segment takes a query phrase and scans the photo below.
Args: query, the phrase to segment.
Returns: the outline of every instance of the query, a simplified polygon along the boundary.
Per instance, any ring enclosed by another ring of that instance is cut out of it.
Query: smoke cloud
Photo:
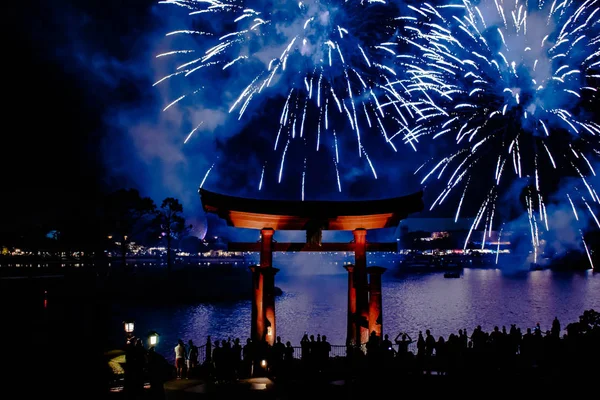
[[[514,252],[517,256],[508,260],[500,256],[499,263],[504,271],[513,271],[528,270],[531,264],[535,262],[543,266],[550,266],[554,257],[560,257],[572,252],[576,252],[588,259],[589,244],[587,251],[584,239],[585,235],[591,231],[597,231],[600,227],[597,212],[598,201],[597,196],[592,188],[598,185],[600,180],[598,176],[594,175],[586,180],[587,186],[581,178],[566,178],[560,181],[559,188],[549,197],[545,213],[548,218],[531,220],[526,210],[522,210],[518,217],[511,220],[502,226],[503,232],[512,233],[511,238],[517,244]],[[515,192],[522,193],[523,185],[515,186],[512,191],[512,196],[517,196]],[[537,227],[539,238],[539,244],[533,241]],[[597,170],[600,164],[596,164],[592,169]],[[506,204],[515,204],[514,200]],[[534,213],[540,214],[534,209]]]
[[[307,130],[305,138],[290,144],[284,167],[284,178],[278,183],[284,142],[274,150],[281,110],[292,84],[305,85],[297,76],[275,75],[267,93],[251,102],[243,116],[239,119],[239,107],[230,114],[230,109],[247,83],[247,77],[265,68],[273,58],[280,56],[285,44],[303,28],[304,20],[278,25],[279,37],[258,39],[254,44],[261,50],[244,48],[238,52],[239,57],[254,54],[254,60],[244,65],[244,69],[203,68],[184,80],[178,75],[158,83],[192,57],[179,57],[190,54],[201,57],[216,33],[223,30],[219,18],[202,18],[205,24],[199,28],[185,10],[150,1],[128,7],[117,1],[108,1],[99,6],[80,5],[57,9],[54,17],[65,38],[55,46],[57,62],[63,64],[89,93],[91,100],[103,104],[104,132],[101,148],[109,175],[120,186],[132,186],[159,202],[166,196],[178,197],[183,203],[185,212],[201,234],[206,234],[206,226],[237,240],[257,240],[256,231],[233,230],[223,226],[213,215],[204,216],[197,192],[198,186],[204,181],[204,188],[233,195],[264,198],[300,198],[305,171],[305,199],[369,199],[399,196],[419,190],[422,186],[414,172],[423,161],[440,150],[438,145],[420,144],[418,153],[400,143],[395,151],[383,138],[379,129],[363,130],[361,140],[377,173],[376,180],[365,156],[359,154],[355,132],[351,130],[345,113],[332,115],[330,124],[343,128],[336,131],[339,148],[339,172],[342,191],[338,191],[334,158],[336,154],[331,136],[321,144],[320,152],[316,152],[315,126]],[[596,225],[592,215],[577,196],[577,220],[565,193],[586,193],[581,180],[565,180],[547,205],[549,231],[538,221],[539,228],[544,231],[544,247],[558,251],[582,250],[581,232]],[[506,204],[514,208],[504,231],[517,230],[525,234],[530,232],[529,219],[522,209],[518,194],[507,198]],[[317,29],[311,40],[301,45],[300,55],[310,60],[311,68],[329,54],[316,44],[324,38]],[[308,14],[316,18],[319,27],[331,25],[342,12],[307,2]],[[176,30],[193,30],[211,34],[187,34],[165,35]],[[437,196],[433,187],[425,193],[426,205],[430,204]],[[156,57],[173,50],[189,50],[194,52]],[[447,211],[442,207],[427,215],[439,215]],[[259,189],[263,166],[265,170],[263,186]],[[514,189],[515,193],[523,191],[519,183]],[[349,21],[352,27],[364,21]],[[531,244],[523,240],[523,251]],[[366,21],[366,28],[378,21]],[[267,40],[273,40],[273,46],[265,46]],[[289,2],[289,7],[297,7],[297,2]],[[317,120],[319,115],[310,115],[311,120]],[[303,161],[309,154],[306,170]],[[539,74],[545,70],[540,64]],[[174,104],[185,93],[185,98]]]

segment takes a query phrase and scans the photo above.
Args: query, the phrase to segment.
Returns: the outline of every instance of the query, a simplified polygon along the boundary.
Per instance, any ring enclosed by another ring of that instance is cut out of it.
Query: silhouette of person
[[[322,367],[326,366],[327,362],[328,363],[331,350],[331,344],[327,341],[327,337],[324,335],[322,336],[321,345],[321,351]]]
[[[212,363],[212,347],[211,336],[209,335],[208,334],[207,339],[205,346],[205,362],[207,365],[211,365]]]
[[[408,346],[413,342],[409,335],[405,333],[400,332],[395,339],[395,342],[398,346],[398,354],[399,356],[404,357],[408,352]],[[397,339],[401,336],[401,340]]]
[[[278,373],[281,366],[283,362],[285,353],[285,345],[282,343],[280,335],[276,337],[276,342],[273,346],[272,352],[273,356],[272,360],[274,365],[273,366],[276,374],[277,373]]]
[[[179,338],[177,346],[174,348],[175,354],[175,359],[176,375],[177,379],[181,379],[183,376],[183,371],[185,367],[186,353],[184,341]]]
[[[284,360],[289,363],[290,363],[293,361],[294,357],[294,349],[290,341],[287,341],[285,347],[285,351]]]
[[[422,331],[419,331],[418,335],[417,344],[417,356],[422,357],[425,355],[425,350],[426,346],[424,337],[423,336]]]
[[[436,344],[435,338],[431,334],[430,329],[426,330],[425,343],[425,353],[428,357],[432,356],[435,348]]]
[[[305,332],[300,342],[301,348],[301,359],[306,362],[308,360],[310,351],[310,342],[308,336],[309,335]]]
[[[561,326],[559,321],[557,317],[555,317],[552,323],[551,330],[551,335],[554,337],[559,338],[560,336]]]
[[[149,383],[150,383],[149,398],[155,400],[165,400],[164,382],[169,378],[169,369],[168,364],[164,358],[156,352],[154,347],[151,347],[148,352],[148,359],[147,368]]]
[[[198,347],[194,345],[193,341],[191,339],[188,341],[187,356],[187,376],[188,380],[191,374],[193,370],[195,370],[198,364]]]
[[[372,331],[369,337],[368,341],[366,345],[367,349],[367,356],[372,359],[373,359],[377,356],[379,352],[378,352],[380,345],[379,338],[376,333],[375,331]]]
[[[254,343],[248,337],[246,343],[242,350],[243,362],[244,368],[244,372],[243,372],[245,376],[251,376],[252,374],[253,362],[255,358],[255,354]]]

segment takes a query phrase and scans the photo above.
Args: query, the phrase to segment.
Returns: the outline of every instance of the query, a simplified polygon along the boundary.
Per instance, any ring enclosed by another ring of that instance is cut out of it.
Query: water
[[[515,324],[523,330],[539,322],[543,330],[549,329],[555,315],[561,321],[563,329],[568,323],[573,322],[587,309],[600,310],[600,274],[589,271],[580,272],[532,271],[508,274],[495,269],[464,269],[459,279],[445,279],[442,273],[433,273],[396,276],[388,271],[383,276],[382,284],[383,306],[383,330],[393,339],[400,330],[416,338],[419,330],[430,329],[435,337],[448,335],[464,328],[470,332],[478,325],[489,332],[495,326]],[[320,269],[308,263],[305,269],[285,268],[276,277],[276,284],[285,293],[276,298],[277,335],[297,346],[304,332],[326,334],[331,344],[344,344],[346,336],[347,294],[347,274],[337,272],[342,266]],[[172,349],[180,337],[185,341],[191,339],[197,344],[204,344],[208,334],[214,339],[239,338],[245,341],[250,332],[251,304],[249,300],[225,303],[142,307],[112,306],[109,345],[119,346],[123,341],[122,320],[134,317],[139,336],[151,330],[161,333],[159,349],[168,359],[172,358]]]

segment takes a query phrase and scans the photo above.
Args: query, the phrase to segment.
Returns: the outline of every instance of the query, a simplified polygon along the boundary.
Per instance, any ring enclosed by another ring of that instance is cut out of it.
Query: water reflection
[[[550,271],[535,271],[516,274],[506,274],[494,269],[465,269],[460,279],[445,279],[441,273],[408,275],[403,277],[395,277],[390,274],[384,275],[382,284],[384,332],[393,337],[400,331],[406,331],[415,339],[419,330],[430,329],[435,337],[448,335],[464,328],[471,332],[478,323],[486,330],[491,330],[496,325],[509,327],[513,323],[525,330],[539,322],[544,330],[549,329],[552,320],[556,315],[564,326],[576,320],[585,309],[600,309],[600,274],[578,273],[558,273]],[[285,293],[276,299],[277,335],[297,345],[304,332],[326,334],[332,344],[344,344],[346,335],[347,277],[344,273],[298,276],[288,270],[277,276],[277,284]],[[251,312],[250,300],[227,303],[156,307],[115,307],[113,314],[113,325],[118,332],[123,318],[135,317],[138,332],[157,331],[161,333],[161,346],[165,355],[171,357],[171,349],[179,338],[203,344],[209,334],[214,340],[239,337],[243,342],[249,336]],[[117,331],[116,342],[122,339]]]

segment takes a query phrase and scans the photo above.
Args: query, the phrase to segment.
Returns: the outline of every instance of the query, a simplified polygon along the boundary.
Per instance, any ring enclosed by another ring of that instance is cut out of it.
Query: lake
[[[470,334],[477,325],[490,332],[495,325],[509,327],[514,323],[524,331],[539,322],[543,330],[549,329],[554,317],[558,317],[564,329],[568,323],[573,322],[587,309],[600,310],[600,274],[591,270],[579,272],[559,272],[550,270],[505,272],[499,269],[464,268],[459,279],[446,279],[441,272],[430,273],[396,274],[390,269],[383,275],[382,284],[383,306],[383,330],[393,339],[401,330],[416,339],[419,330],[430,329],[435,338],[466,328]],[[317,268],[308,258],[306,269],[284,267],[276,277],[276,285],[284,291],[276,300],[277,335],[297,346],[304,332],[326,335],[331,344],[344,344],[346,336],[347,294],[347,275],[340,264]],[[176,305],[129,306],[123,305],[112,305],[107,340],[109,346],[120,346],[124,339],[122,321],[130,318],[136,321],[136,332],[141,336],[152,330],[160,333],[159,351],[171,361],[173,348],[180,337],[185,341],[191,339],[197,344],[204,344],[208,334],[214,339],[240,338],[243,342],[250,335],[251,304],[249,300],[242,301]]]

